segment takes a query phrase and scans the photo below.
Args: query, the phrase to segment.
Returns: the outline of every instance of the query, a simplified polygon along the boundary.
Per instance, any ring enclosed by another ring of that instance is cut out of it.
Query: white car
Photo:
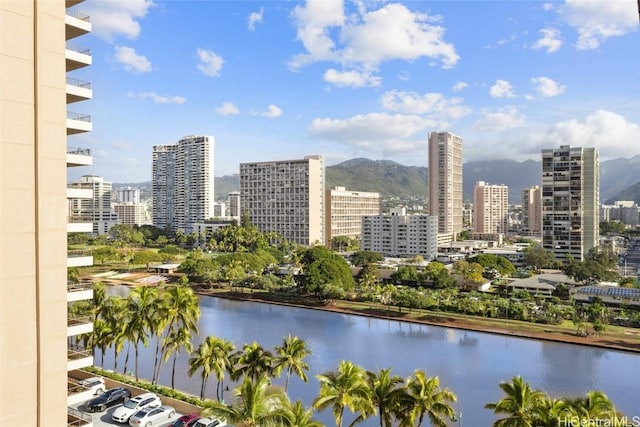
[[[210,418],[200,418],[194,425],[194,427],[223,427],[228,425],[224,419]]]
[[[105,385],[104,378],[100,377],[91,377],[86,379],[85,379],[78,382],[79,385],[88,390],[91,390],[93,395],[98,395],[103,393],[106,389]]]
[[[165,421],[174,417],[176,413],[173,407],[164,405],[166,406],[149,406],[138,411],[129,418],[129,425],[135,427],[148,427],[155,426]]]
[[[161,401],[155,393],[144,393],[128,400],[120,407],[116,408],[112,415],[113,422],[124,423],[128,422],[130,417],[141,409],[151,406],[160,406],[162,405]]]

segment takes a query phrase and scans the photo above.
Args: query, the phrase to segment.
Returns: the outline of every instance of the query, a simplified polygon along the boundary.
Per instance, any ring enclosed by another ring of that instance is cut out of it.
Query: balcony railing
[[[73,154],[80,155],[91,156],[91,149],[87,148],[68,147],[67,150],[67,154]]]
[[[78,11],[69,9],[66,12],[67,15],[86,22],[90,22],[90,16],[86,14],[82,13]]]
[[[93,283],[91,282],[87,282],[73,283],[69,282],[67,285],[67,292],[76,292],[89,290],[93,289]]]
[[[93,317],[90,315],[81,315],[73,314],[69,313],[67,317],[67,325],[68,327],[80,325],[85,325],[93,322]]]
[[[66,79],[66,84],[76,87],[87,89],[91,89],[91,83],[79,79],[68,77]]]
[[[71,360],[81,359],[92,356],[92,350],[76,344],[68,344],[68,359]]]
[[[68,427],[77,427],[86,425],[92,423],[92,418],[90,415],[69,407],[68,410]]]
[[[79,216],[75,215],[73,216],[68,216],[67,219],[67,223],[92,223],[93,221],[93,217],[89,216]],[[73,187],[67,187],[70,188],[75,188]]]
[[[68,43],[67,42],[66,47],[67,49],[78,53],[86,55],[91,56],[91,50],[88,48],[82,47],[74,44]]]
[[[67,256],[68,258],[72,258],[85,257],[92,256],[92,251],[87,249],[83,250],[71,250],[67,251]]]
[[[87,122],[91,123],[91,116],[86,114],[71,112],[67,112],[67,118],[71,120],[74,120]]]

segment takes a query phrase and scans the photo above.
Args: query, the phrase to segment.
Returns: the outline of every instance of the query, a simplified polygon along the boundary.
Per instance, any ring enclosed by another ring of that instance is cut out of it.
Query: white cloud
[[[370,72],[365,71],[361,72],[353,70],[351,71],[338,71],[334,69],[329,69],[324,73],[323,77],[325,81],[340,87],[350,86],[351,87],[376,87],[381,85],[381,78],[376,76],[372,76]]]
[[[115,58],[117,62],[124,65],[125,70],[137,73],[146,73],[152,71],[152,64],[145,56],[137,54],[134,48],[123,46],[117,46],[115,49]]]
[[[562,40],[560,38],[560,33],[558,30],[550,28],[539,30],[539,33],[543,36],[533,45],[533,49],[546,49],[547,53],[551,53],[559,50],[562,44]]]
[[[471,112],[470,108],[462,104],[462,98],[445,98],[441,93],[427,93],[420,95],[415,93],[393,90],[385,93],[381,98],[381,103],[384,109],[407,114],[434,114],[449,118],[460,118],[467,115]]]
[[[502,80],[497,80],[495,84],[490,88],[490,93],[491,97],[498,98],[511,98],[515,96],[512,85],[508,81]]]
[[[454,84],[453,89],[454,92],[459,92],[463,90],[468,87],[468,84],[464,82],[460,81],[459,81]]]
[[[224,116],[233,115],[239,114],[239,109],[231,102],[224,102],[221,106],[214,109],[214,110],[216,114]]]
[[[598,110],[581,121],[574,119],[558,123],[549,128],[545,136],[546,144],[568,144],[586,147],[598,147],[600,155],[604,158],[629,157],[640,152],[640,144],[634,143],[640,140],[640,124],[628,122],[625,117],[613,112],[605,110]]]
[[[111,144],[112,147],[117,149],[120,150],[124,150],[128,151],[132,150],[133,146],[130,144],[120,140],[117,140]]]
[[[253,12],[249,15],[248,20],[247,27],[250,31],[254,31],[255,29],[256,24],[262,22],[263,19],[264,9],[265,8],[261,7],[259,12]]]
[[[575,46],[581,50],[598,48],[608,37],[621,36],[637,30],[638,26],[638,15],[637,2],[633,0],[566,0],[565,4],[558,11],[567,24],[577,30],[579,36]]]
[[[220,72],[224,63],[224,59],[213,51],[200,48],[198,48],[197,51],[198,58],[200,62],[196,67],[205,75],[211,77],[216,77],[220,75]]]
[[[268,107],[267,111],[262,113],[261,115],[268,118],[274,119],[280,117],[282,114],[282,110],[277,106],[271,103]]]
[[[393,60],[413,61],[422,58],[428,58],[435,64],[439,63],[444,68],[451,68],[460,60],[453,45],[444,41],[445,28],[436,24],[440,18],[421,13],[410,11],[406,6],[396,3],[387,4],[375,10],[367,10],[367,7],[377,7],[379,2],[357,2],[357,11],[345,19],[345,6],[342,0],[308,0],[304,6],[296,6],[293,14],[297,30],[298,39],[303,43],[306,52],[294,56],[290,62],[290,66],[295,69],[308,64],[321,61],[330,61],[341,64],[347,72],[353,69],[375,71],[381,62]]]
[[[483,110],[483,117],[474,124],[473,129],[480,131],[489,131],[498,132],[523,126],[525,122],[524,118],[518,112],[516,107],[512,106],[508,106],[497,111]]]
[[[554,97],[565,92],[566,86],[560,85],[552,79],[545,77],[538,77],[530,79],[535,86],[535,90],[543,96],[546,97]]]
[[[127,95],[132,98],[137,98],[143,100],[149,99],[158,104],[184,104],[186,98],[179,96],[165,96],[157,94],[154,92],[147,92],[131,93],[131,92]]]
[[[102,0],[89,2],[83,6],[83,11],[91,16],[92,26],[92,33],[105,40],[111,41],[118,36],[122,36],[132,40],[139,36],[141,29],[139,20],[145,17],[149,10],[154,5],[151,0]]]

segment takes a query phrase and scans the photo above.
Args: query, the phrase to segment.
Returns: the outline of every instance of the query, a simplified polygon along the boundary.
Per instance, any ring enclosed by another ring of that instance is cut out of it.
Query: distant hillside
[[[355,158],[333,166],[326,167],[326,188],[330,189],[339,186],[352,190],[378,192],[385,198],[395,196],[403,198],[413,196],[426,197],[427,191],[428,171],[426,167],[405,166],[390,160],[371,160],[363,158]],[[477,181],[484,181],[493,184],[506,184],[509,188],[509,199],[515,203],[519,203],[522,189],[535,185],[540,185],[541,175],[541,162],[533,160],[521,162],[506,159],[498,160],[466,162],[463,166],[463,191],[466,199],[472,199],[473,187]],[[600,162],[600,197],[601,201],[618,200],[634,200],[640,203],[640,183],[637,182],[640,177],[640,154],[630,159],[623,158]],[[216,199],[225,199],[230,191],[239,191],[239,174],[235,174],[215,178]],[[141,189],[141,197],[146,198],[151,197],[151,182],[133,183],[114,184],[114,188],[129,186]]]

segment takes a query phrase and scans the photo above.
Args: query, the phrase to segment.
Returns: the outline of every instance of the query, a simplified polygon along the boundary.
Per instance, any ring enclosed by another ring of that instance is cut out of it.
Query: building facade
[[[325,168],[323,156],[313,155],[302,159],[240,164],[240,204],[242,208],[241,216],[247,213],[252,224],[263,232],[276,232],[292,242],[304,245],[324,244],[325,210]]]
[[[106,181],[101,177],[93,175],[86,175],[81,177],[80,181],[70,184],[69,187],[75,189],[83,189],[91,191],[92,197],[90,198],[69,199],[69,218],[70,222],[91,222],[93,225],[92,230],[92,234],[96,236],[109,233],[109,229],[118,223],[118,217],[116,213],[112,208],[112,199],[113,197],[112,184]]]
[[[93,331],[93,322],[68,316],[68,305],[77,301],[92,300],[92,288],[67,284],[67,268],[92,265],[91,253],[67,251],[67,232],[91,232],[91,223],[68,223],[67,198],[90,197],[90,193],[67,188],[67,168],[92,165],[90,149],[73,147],[73,135],[92,131],[91,116],[74,112],[83,110],[80,101],[92,98],[91,85],[78,79],[74,72],[91,64],[90,51],[76,47],[75,39],[91,31],[90,18],[82,13],[82,1],[0,1],[0,66],[2,77],[0,104],[0,172],[0,254],[0,326],[2,335],[0,365],[0,426],[25,425],[42,427],[73,425],[92,426],[91,418],[70,414],[67,408],[82,394],[69,381],[71,371],[94,364],[91,352],[78,346],[77,334]]]
[[[118,224],[123,224],[133,226],[141,226],[149,223],[148,212],[146,205],[139,203],[113,203],[112,207],[117,217]]]
[[[439,241],[454,240],[463,228],[463,196],[462,157],[463,141],[461,137],[448,132],[431,132],[429,136],[428,147],[429,199],[428,203],[430,215],[438,217],[438,233],[442,236]]]
[[[325,218],[326,225],[325,230],[326,246],[330,248],[333,237],[343,236],[359,240],[361,236],[362,226],[362,217],[366,215],[381,215],[381,199],[379,193],[370,192],[350,191],[345,189],[345,187],[336,187],[326,191],[326,198],[325,205],[326,207]]]
[[[227,208],[228,206],[227,212],[228,216],[233,217],[239,218],[241,214],[240,199],[240,192],[236,191],[228,193]]]
[[[192,233],[194,224],[203,222],[207,219],[213,217],[215,197],[214,186],[214,139],[210,136],[188,136],[183,138],[175,144],[157,145],[153,147],[152,175],[152,211],[153,225],[159,228],[164,228],[168,227],[175,231],[180,230],[187,233]]]
[[[565,144],[557,149],[542,149],[542,242],[544,248],[554,252],[557,260],[566,261],[570,254],[576,261],[583,261],[590,250],[598,245],[599,233],[599,162],[598,151],[594,148],[573,147]]]
[[[540,237],[542,233],[542,189],[538,186],[532,186],[522,191],[522,234],[530,236]]]
[[[380,253],[390,257],[412,257],[420,254],[426,261],[434,260],[437,255],[438,223],[437,217],[428,215],[407,215],[404,208],[392,210],[391,214],[369,215],[362,217],[361,249]]]
[[[140,194],[140,190],[136,188],[126,187],[127,188],[122,188],[118,190],[117,195],[118,193],[118,203],[130,203],[137,204],[141,203]]]
[[[473,211],[474,213],[473,228],[473,232],[492,234],[497,233],[506,234],[508,230],[508,217],[509,213],[508,194],[508,187],[505,185],[491,185],[483,181],[477,181],[474,187]]]

